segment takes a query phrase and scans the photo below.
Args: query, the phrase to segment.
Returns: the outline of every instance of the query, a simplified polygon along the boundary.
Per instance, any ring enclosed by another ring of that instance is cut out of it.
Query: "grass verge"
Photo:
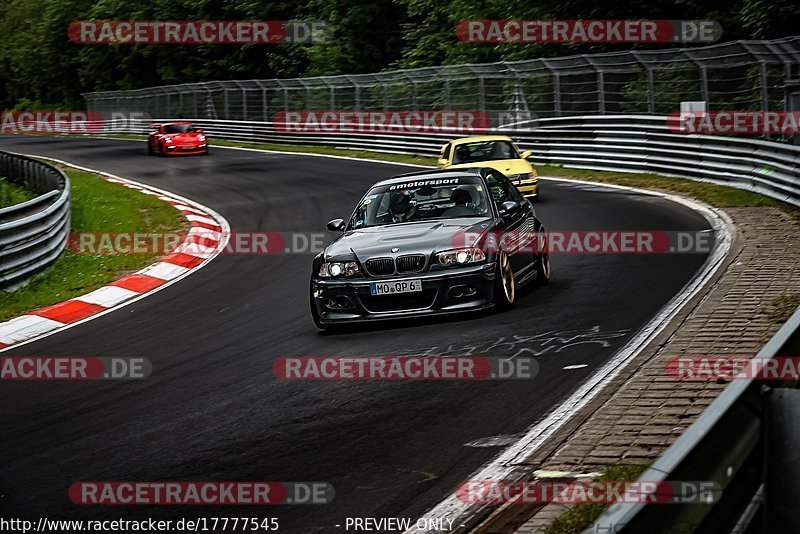
[[[169,204],[152,196],[107,181],[95,174],[62,167],[69,176],[72,186],[72,232],[174,232],[188,229],[188,224],[179,212]],[[67,251],[53,265],[33,279],[29,284],[11,292],[0,291],[0,322],[32,310],[57,303],[86,293],[111,282],[127,273],[138,270],[154,262],[157,254],[78,254]]]
[[[604,503],[598,504],[579,504],[571,507],[556,518],[546,529],[546,534],[579,534],[593,523],[609,505]],[[608,467],[597,480],[606,481],[634,481],[647,469],[647,465],[619,465]]]
[[[772,303],[772,309],[770,312],[770,318],[773,323],[781,324],[785,323],[800,306],[800,294],[787,294],[774,299]]]
[[[31,200],[37,196],[35,193],[15,185],[0,177],[0,208],[7,207],[16,204]]]
[[[595,182],[658,190],[692,197],[716,207],[771,206],[778,206],[782,203],[765,196],[745,190],[686,179],[665,177],[657,174],[639,173],[610,172],[568,168],[559,166],[545,165],[536,167],[538,173],[544,176],[560,177]]]

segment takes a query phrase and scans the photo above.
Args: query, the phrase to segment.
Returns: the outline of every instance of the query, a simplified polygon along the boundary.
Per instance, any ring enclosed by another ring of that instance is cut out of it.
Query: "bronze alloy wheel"
[[[511,264],[507,254],[505,252],[501,252],[499,260],[501,283],[505,296],[505,300],[509,305],[514,303],[515,298],[516,286],[514,275]]]
[[[540,240],[540,249],[541,253],[540,260],[537,271],[539,283],[541,285],[547,284],[551,277],[551,267],[548,248],[547,238],[542,228]]]

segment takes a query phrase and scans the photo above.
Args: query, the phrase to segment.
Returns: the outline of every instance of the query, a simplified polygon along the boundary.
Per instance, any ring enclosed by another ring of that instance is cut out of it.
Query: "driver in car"
[[[416,201],[413,200],[408,192],[403,191],[393,195],[390,200],[389,213],[393,222],[404,222],[410,220],[416,213]]]
[[[470,191],[465,188],[459,187],[454,190],[451,195],[451,201],[455,203],[457,207],[458,206],[463,206],[472,210],[477,211],[478,205],[473,202],[473,197]]]
[[[462,216],[468,216],[477,214],[479,206],[473,202],[473,197],[470,191],[465,187],[458,187],[452,191],[450,199],[455,205],[444,212],[443,216],[449,217]]]

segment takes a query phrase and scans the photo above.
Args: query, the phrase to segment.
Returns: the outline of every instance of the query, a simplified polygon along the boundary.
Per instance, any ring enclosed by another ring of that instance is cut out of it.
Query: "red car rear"
[[[168,123],[157,123],[149,125],[148,142],[148,154],[164,156],[182,154],[186,155],[193,154],[208,155],[208,143],[202,129],[195,127],[189,122],[172,122]]]

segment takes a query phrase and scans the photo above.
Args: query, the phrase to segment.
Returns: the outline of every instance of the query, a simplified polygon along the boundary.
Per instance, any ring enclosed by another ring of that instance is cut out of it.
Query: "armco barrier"
[[[491,132],[512,136],[523,150],[534,151],[533,163],[556,164],[576,168],[658,174],[711,182],[753,191],[795,205],[800,205],[800,147],[790,144],[743,137],[675,133],[667,127],[667,116],[627,115],[585,116],[541,119],[521,128],[496,130]],[[306,133],[289,133],[278,130],[275,123],[199,119],[195,121],[210,137],[252,143],[305,145],[317,145],[391,153],[435,156],[449,139],[463,135],[456,131],[441,133],[352,133],[337,131]],[[104,132],[144,133],[146,124],[125,125],[109,122],[103,128]]]
[[[586,533],[622,533],[626,534],[663,532],[738,533],[779,533],[800,532],[800,516],[797,512],[797,500],[800,495],[800,413],[797,408],[800,401],[800,390],[796,389],[797,383],[744,379],[733,381],[703,413],[638,480],[651,482],[672,481],[700,481],[717,483],[722,490],[713,501],[677,504],[616,504],[609,508]],[[756,356],[765,358],[800,355],[800,310],[798,310]]]
[[[0,151],[0,177],[23,188],[36,192],[39,196],[31,200],[0,209],[0,287],[6,290],[13,289],[23,284],[37,272],[52,263],[65,249],[70,229],[70,183],[68,177],[56,167],[25,157]]]

